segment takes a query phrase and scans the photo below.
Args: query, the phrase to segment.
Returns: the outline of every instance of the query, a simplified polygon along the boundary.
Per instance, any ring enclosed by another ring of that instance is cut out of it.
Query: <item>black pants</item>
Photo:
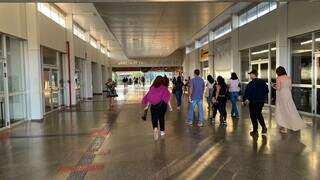
[[[264,102],[250,102],[249,105],[250,112],[250,116],[252,123],[253,127],[253,131],[258,131],[258,121],[264,130],[265,127],[266,129],[266,127],[262,113],[263,105],[264,107]]]
[[[218,103],[213,103],[212,106],[212,118],[215,118],[217,113],[218,107]]]
[[[220,101],[219,101],[217,105],[219,107],[217,107],[220,114],[220,119],[221,121],[225,121],[227,117],[226,106],[226,101],[224,100]]]
[[[160,102],[159,104],[155,105],[151,105],[151,116],[153,128],[158,128],[158,121],[160,124],[160,131],[164,131],[165,129],[165,115],[167,108],[167,104],[164,102]]]

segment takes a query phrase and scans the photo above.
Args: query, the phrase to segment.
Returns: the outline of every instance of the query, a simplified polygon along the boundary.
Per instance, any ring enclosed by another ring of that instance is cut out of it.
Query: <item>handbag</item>
[[[147,117],[148,110],[149,108],[148,109],[144,109],[143,115],[142,115],[141,119],[144,121],[146,121]]]

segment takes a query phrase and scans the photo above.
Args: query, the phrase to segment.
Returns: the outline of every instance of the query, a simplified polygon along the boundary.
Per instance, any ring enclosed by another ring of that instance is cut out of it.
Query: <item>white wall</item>
[[[277,23],[277,13],[278,9],[277,9],[247,24],[238,28],[239,34],[239,43],[238,45],[240,50],[260,45],[276,41]]]
[[[299,2],[289,2],[288,7],[288,37],[289,37],[313,31],[320,30],[320,2],[310,2],[306,3],[305,1],[301,1]]]
[[[86,44],[88,43],[79,38],[74,35],[73,39],[74,41],[74,55],[77,57],[84,59],[87,57],[85,57],[86,51]]]
[[[39,23],[40,33],[40,44],[42,45],[61,52],[66,52],[66,29],[56,23],[44,15],[42,13],[38,12]]]
[[[0,3],[0,32],[1,32],[15,36],[23,39],[27,39],[27,35],[26,16],[26,4],[24,3]]]
[[[225,78],[228,78],[232,69],[231,64],[232,59],[231,44],[231,40],[232,39],[228,38],[217,42],[215,42],[213,46],[214,62],[215,76],[221,76]]]

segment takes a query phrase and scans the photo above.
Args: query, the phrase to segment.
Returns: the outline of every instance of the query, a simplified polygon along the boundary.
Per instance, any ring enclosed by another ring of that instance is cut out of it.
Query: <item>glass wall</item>
[[[61,55],[62,54],[56,51],[45,47],[41,47],[42,56],[43,62],[43,83],[44,99],[44,103],[45,111],[46,113],[54,110],[60,107],[61,101],[60,103],[61,96],[62,98],[60,85],[61,79],[59,82],[60,76],[60,67],[58,62],[60,62]]]
[[[24,70],[23,51],[22,43],[20,40],[8,37],[6,38],[7,60],[7,67],[8,85],[9,101],[10,119],[11,123],[13,123],[20,120],[24,120],[26,117],[26,94],[24,74]]]
[[[290,39],[291,53],[291,73],[293,84],[293,89],[292,93],[294,98],[295,103],[298,109],[302,111],[314,114],[320,114],[319,99],[320,101],[320,70],[319,72],[320,64],[320,32],[315,32],[313,33],[309,33],[297,36]]]
[[[249,49],[244,50],[240,51],[241,65],[241,81],[244,82],[248,82],[249,80],[248,71],[249,73],[249,60],[250,62],[249,55]]]
[[[21,40],[1,34],[0,35],[0,128],[3,127],[8,126],[12,123],[22,120],[26,119],[26,100],[25,75],[24,60],[23,47],[23,43]]]
[[[316,81],[315,79],[316,85],[316,94],[317,98],[316,103],[316,112],[319,116],[320,114],[320,32],[316,32],[315,35],[315,46],[314,44],[315,49],[314,53],[315,57],[315,63],[314,63],[316,67],[315,66],[316,77]]]
[[[248,72],[254,69],[258,71],[258,77],[263,80],[268,84],[270,93],[269,94],[264,101],[268,104],[270,104],[274,105],[275,103],[275,98],[276,94],[274,90],[272,90],[270,84],[271,82],[275,82],[276,74],[275,76],[276,60],[276,43],[269,43],[271,44],[267,44],[243,50],[240,51],[241,65],[241,88],[244,93],[245,88],[247,84],[250,80],[249,77]]]

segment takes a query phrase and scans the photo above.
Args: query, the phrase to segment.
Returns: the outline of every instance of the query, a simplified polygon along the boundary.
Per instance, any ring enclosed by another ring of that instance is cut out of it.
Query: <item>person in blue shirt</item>
[[[204,92],[205,84],[204,80],[200,77],[200,71],[201,70],[197,69],[195,70],[194,71],[194,77],[195,78],[191,79],[189,89],[190,87],[189,94],[189,99],[190,105],[189,103],[188,120],[188,124],[191,125],[193,124],[193,118],[195,106],[199,107],[198,108],[199,114],[199,119],[198,126],[201,127],[204,125],[204,119],[203,100],[203,96]]]
[[[258,78],[258,74],[257,70],[253,69],[252,71],[247,74],[250,74],[250,78],[253,80],[247,85],[243,98],[243,102],[245,105],[246,100],[249,100],[250,117],[252,122],[253,127],[253,131],[249,132],[251,136],[257,136],[258,134],[258,121],[262,128],[262,135],[266,135],[267,131],[267,129],[262,113],[263,105],[264,107],[265,98],[269,92],[268,87],[268,86],[265,81]]]

